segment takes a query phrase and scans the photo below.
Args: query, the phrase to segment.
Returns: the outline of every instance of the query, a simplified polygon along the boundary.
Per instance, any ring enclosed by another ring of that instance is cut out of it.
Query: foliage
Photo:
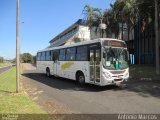
[[[33,62],[31,63],[36,64],[36,56],[33,56]]]
[[[15,58],[10,61],[14,64],[16,63],[16,58]]]
[[[97,25],[98,20],[97,22],[98,16],[99,11],[100,13],[100,9],[98,8],[93,8],[92,6],[88,5],[87,4],[84,8],[83,13],[85,15],[85,19],[87,20],[89,28],[91,29],[93,26],[97,26],[98,24]]]
[[[0,63],[3,63],[4,62],[4,58],[2,57],[0,57]]]
[[[92,28],[93,27],[97,28],[96,29],[95,31],[96,33],[99,26],[100,23],[103,23],[103,14],[102,9],[98,8],[95,8],[89,5],[87,5],[84,7],[83,13],[85,16],[85,20],[86,18],[90,31]],[[103,36],[104,32],[102,29],[100,32],[101,36]]]
[[[128,40],[129,38],[129,34],[138,22],[139,20],[141,23],[141,30],[144,31],[147,25],[154,21],[154,15],[155,5],[155,1],[153,0],[117,0],[112,4],[110,4],[111,8],[110,9],[106,9],[103,13],[102,10],[99,8],[93,8],[92,6],[88,5],[87,4],[84,8],[84,12],[86,19],[87,17],[89,27],[91,28],[94,26],[98,27],[100,20],[104,20],[103,21],[107,26],[106,33],[114,33],[116,38],[118,38],[119,32],[119,24],[122,23],[126,23],[128,28]],[[158,5],[160,11],[160,1],[158,0]]]
[[[23,53],[21,56],[21,61],[27,63],[33,63],[33,56],[29,53]]]

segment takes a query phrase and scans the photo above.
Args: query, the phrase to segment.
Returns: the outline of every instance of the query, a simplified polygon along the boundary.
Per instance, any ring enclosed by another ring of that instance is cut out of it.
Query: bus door
[[[53,52],[53,74],[56,75],[57,75],[57,70],[58,58],[58,52],[60,51],[56,50],[54,51]]]
[[[93,83],[99,83],[100,81],[100,57],[101,55],[100,48],[96,47],[90,47],[90,52],[89,50],[90,56],[90,82]]]

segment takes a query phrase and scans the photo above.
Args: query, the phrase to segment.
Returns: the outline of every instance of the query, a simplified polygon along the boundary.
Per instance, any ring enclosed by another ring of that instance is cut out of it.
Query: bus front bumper
[[[129,78],[129,76],[125,77],[117,78],[107,78],[103,75],[102,74],[101,85],[101,86],[112,85],[119,85],[123,82],[127,81]]]

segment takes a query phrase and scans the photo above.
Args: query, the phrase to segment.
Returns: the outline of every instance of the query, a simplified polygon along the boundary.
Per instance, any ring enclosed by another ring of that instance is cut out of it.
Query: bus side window
[[[50,61],[51,59],[51,51],[47,51],[46,54],[46,61]]]
[[[40,61],[41,56],[41,52],[37,53],[37,61]]]
[[[61,49],[59,53],[59,57],[58,55],[59,58],[59,61],[65,61],[65,49]]]
[[[71,61],[75,60],[76,48],[74,47],[70,48],[67,48],[66,51],[66,59],[67,61]]]
[[[87,57],[87,46],[78,46],[77,49],[76,60],[79,61],[87,61],[88,60]]]
[[[45,52],[42,52],[41,55],[41,59],[40,57],[41,61],[45,61],[46,59]]]

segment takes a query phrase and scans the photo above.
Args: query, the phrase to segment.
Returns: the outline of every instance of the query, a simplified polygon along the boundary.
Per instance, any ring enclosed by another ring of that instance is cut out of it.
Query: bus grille
[[[121,81],[123,79],[114,79],[114,81]]]
[[[113,74],[122,74],[126,71],[124,70],[122,71],[109,71]]]

